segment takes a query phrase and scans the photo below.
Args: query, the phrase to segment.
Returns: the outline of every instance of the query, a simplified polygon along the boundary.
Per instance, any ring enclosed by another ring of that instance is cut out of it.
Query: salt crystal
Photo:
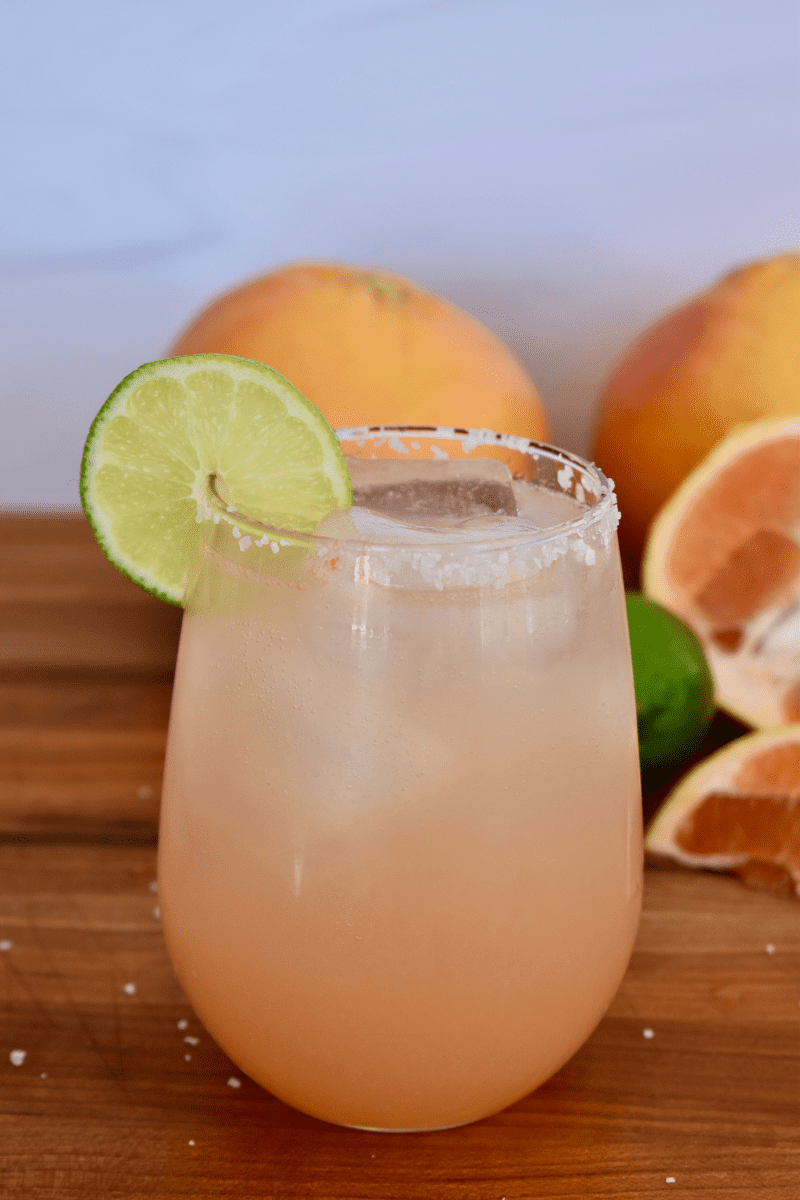
[[[768,955],[773,955],[776,951],[776,947],[773,943],[769,943],[765,946],[765,950]]]
[[[646,1028],[642,1030],[642,1034],[645,1039],[651,1039],[655,1036],[653,1028]]]
[[[0,942],[0,951],[6,952],[11,950],[13,946],[13,942],[8,939],[2,939]]]
[[[24,1062],[26,1057],[26,1050],[16,1049],[11,1051],[9,1057],[12,1064],[17,1067],[21,1066]]]
[[[188,1035],[184,1038],[184,1042],[190,1045],[195,1046],[199,1043],[199,1037]]]
[[[573,473],[573,469],[571,465],[567,463],[557,472],[557,480],[563,492],[569,489]]]
[[[128,995],[132,995],[136,994],[137,989],[137,985],[132,982],[128,982],[123,985],[123,991]]]
[[[241,551],[245,551],[251,547],[252,543],[252,539],[248,534],[239,540],[239,548]]]
[[[188,1142],[189,1147],[190,1146],[194,1146],[195,1145],[195,1141],[192,1139],[191,1138]]]
[[[191,1061],[191,1054],[187,1053],[184,1056],[184,1060],[188,1062],[189,1061]]]
[[[161,915],[159,906],[154,906],[152,910],[152,914],[155,919],[159,920]]]
[[[668,1183],[675,1183],[676,1181],[675,1177],[669,1176],[670,1177],[666,1177],[665,1182]]]
[[[40,1075],[40,1078],[43,1079],[47,1078],[47,1074],[46,1072],[42,1072]]]
[[[158,884],[157,880],[152,880],[149,884],[149,890],[154,893],[158,893]]]
[[[227,1081],[227,1086],[232,1088],[237,1089],[241,1087],[241,1082],[238,1078],[234,1077],[230,1077]]]
[[[180,1019],[177,1023],[178,1029],[183,1030],[188,1027],[188,1020],[184,1019]]]

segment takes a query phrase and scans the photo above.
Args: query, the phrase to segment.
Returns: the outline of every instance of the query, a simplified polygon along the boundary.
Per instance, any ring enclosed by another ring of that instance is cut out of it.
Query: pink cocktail
[[[210,1033],[241,1068],[275,1095],[309,1114],[346,1125],[385,1130],[431,1129],[461,1124],[498,1111],[542,1083],[574,1053],[599,1022],[625,971],[637,925],[641,891],[641,813],[635,706],[613,494],[600,472],[574,456],[513,437],[438,430],[340,432],[352,469],[357,508],[328,519],[314,536],[265,529],[211,497],[201,560],[184,616],[164,786],[159,862],[162,919],[169,952],[185,992]],[[461,463],[436,491],[437,467],[420,466],[421,485],[406,508],[408,461]],[[458,509],[470,463],[489,456],[463,512]]]

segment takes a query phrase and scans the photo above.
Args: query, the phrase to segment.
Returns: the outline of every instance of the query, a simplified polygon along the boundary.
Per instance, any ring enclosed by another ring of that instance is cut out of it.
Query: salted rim
[[[361,442],[374,441],[379,446],[402,436],[412,436],[416,439],[448,439],[460,442],[466,455],[480,445],[502,446],[528,455],[535,460],[541,456],[578,470],[593,482],[596,498],[580,516],[541,531],[521,532],[469,541],[470,551],[486,548],[499,549],[552,542],[570,535],[580,535],[590,527],[607,520],[613,532],[616,528],[618,516],[613,482],[594,464],[573,453],[547,443],[486,429],[470,430],[459,427],[441,426],[378,425],[341,428],[334,431],[339,441]],[[363,547],[390,554],[403,550],[420,551],[427,547],[465,549],[464,540],[447,541],[440,534],[429,539],[378,541],[365,537],[327,536],[270,526],[226,504],[215,488],[213,477],[207,490],[207,502],[210,514],[231,524],[242,525],[249,531],[260,531],[265,540],[291,539],[292,543],[327,548],[346,546]],[[565,487],[561,487],[561,495],[571,495]]]

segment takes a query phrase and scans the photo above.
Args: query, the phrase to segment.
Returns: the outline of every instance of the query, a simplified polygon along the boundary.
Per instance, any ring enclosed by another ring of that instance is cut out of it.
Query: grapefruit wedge
[[[739,737],[694,768],[669,795],[651,824],[644,843],[650,855],[669,857],[688,866],[735,873],[748,883],[800,896],[800,723]]]
[[[759,730],[800,720],[800,414],[739,425],[696,467],[656,516],[649,534],[643,565],[643,590],[647,596],[668,608],[693,629],[702,643],[713,674],[718,705]]]

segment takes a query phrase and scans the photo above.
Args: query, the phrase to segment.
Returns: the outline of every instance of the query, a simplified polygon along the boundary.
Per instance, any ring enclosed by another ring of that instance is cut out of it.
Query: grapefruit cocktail
[[[641,895],[641,813],[635,700],[613,490],[600,471],[573,455],[520,437],[456,428],[360,428],[334,432],[322,415],[284,376],[262,363],[210,352],[146,363],[124,379],[100,409],[89,431],[81,468],[81,498],[97,540],[113,564],[150,593],[185,608],[169,732],[159,839],[160,906],[167,947],[185,992],[210,1032],[240,1067],[277,1096],[310,1114],[346,1125],[386,1131],[455,1126],[494,1113],[528,1093],[565,1063],[600,1020],[625,970],[636,929]]]
[[[167,946],[180,981],[205,1027],[240,1067],[275,1095],[309,1114],[346,1125],[387,1130],[442,1128],[486,1117],[522,1097],[558,1070],[592,1032],[619,985],[634,939],[641,894],[641,813],[635,707],[613,492],[599,470],[574,456],[519,438],[466,430],[367,429],[339,433],[354,491],[354,507],[337,509],[307,534],[254,521],[212,486],[201,514],[200,551],[187,590],[166,762],[159,854],[160,907]]]

